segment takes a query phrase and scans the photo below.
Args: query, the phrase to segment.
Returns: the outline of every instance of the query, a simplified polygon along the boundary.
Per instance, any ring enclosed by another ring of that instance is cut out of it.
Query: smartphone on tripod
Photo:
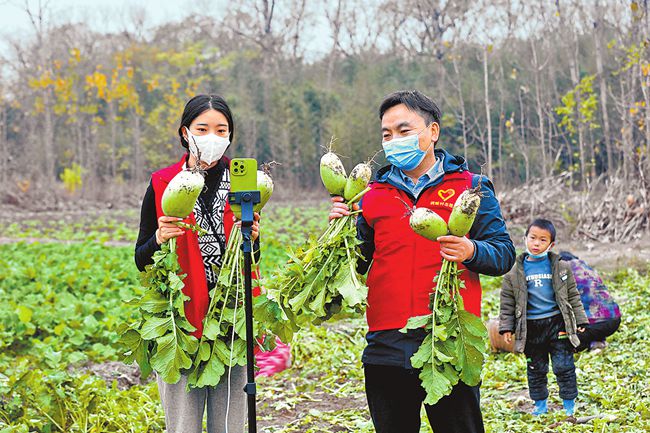
[[[235,204],[231,193],[236,193],[244,191],[257,191],[257,161],[252,158],[235,158],[231,160],[230,167],[230,190],[231,194],[230,201],[231,208],[233,212],[238,219],[242,219],[241,210],[241,204]]]

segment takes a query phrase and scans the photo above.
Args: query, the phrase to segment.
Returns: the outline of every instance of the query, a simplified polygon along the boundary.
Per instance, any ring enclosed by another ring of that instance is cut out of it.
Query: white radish
[[[409,223],[412,229],[418,234],[428,239],[435,241],[441,236],[444,236],[448,234],[448,230],[447,225],[443,218],[441,217],[435,212],[427,208],[419,207],[414,210],[410,216]]]
[[[344,190],[344,197],[346,201],[350,201],[365,189],[370,181],[372,174],[372,170],[369,164],[365,163],[359,163],[352,170],[346,182]]]
[[[163,193],[162,200],[162,210],[165,215],[181,218],[186,218],[193,210],[197,199],[203,188],[205,183],[204,177],[199,170],[181,170],[169,183]]]
[[[329,193],[334,196],[343,196],[347,180],[345,169],[340,159],[337,155],[330,151],[322,156],[320,162],[320,173],[322,182]]]

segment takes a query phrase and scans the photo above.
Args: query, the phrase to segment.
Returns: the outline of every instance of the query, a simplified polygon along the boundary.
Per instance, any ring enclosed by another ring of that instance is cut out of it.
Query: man
[[[426,394],[416,371],[409,360],[425,337],[423,329],[412,330],[405,334],[399,332],[409,317],[428,314],[429,296],[434,286],[433,279],[441,267],[442,258],[458,263],[466,287],[462,291],[465,307],[470,312],[480,316],[481,289],[478,274],[501,275],[509,271],[514,262],[515,250],[507,231],[492,185],[486,178],[469,173],[465,160],[436,147],[439,138],[441,111],[430,98],[418,91],[400,91],[386,96],[379,109],[383,138],[382,143],[389,165],[380,169],[361,203],[362,212],[357,221],[358,236],[362,241],[361,250],[366,260],[359,267],[359,272],[364,273],[370,268],[367,280],[369,290],[367,316],[369,331],[363,357],[366,392],[372,419],[377,433],[418,433],[420,425],[420,410]],[[445,236],[434,242],[415,234],[409,226],[406,205],[431,208],[447,221],[455,201],[462,191],[479,185],[483,195],[476,219],[468,237]],[[484,431],[480,405],[479,386],[471,387],[459,382],[449,395],[433,406],[424,405],[433,431],[444,433],[471,433]],[[329,219],[350,214],[341,197],[334,197]]]

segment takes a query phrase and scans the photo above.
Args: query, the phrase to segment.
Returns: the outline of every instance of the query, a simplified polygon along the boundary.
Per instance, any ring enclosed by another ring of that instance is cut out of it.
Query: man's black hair
[[[429,97],[417,90],[410,90],[406,91],[397,91],[390,94],[385,97],[382,102],[379,109],[379,116],[381,120],[387,110],[397,105],[402,104],[418,114],[424,119],[427,126],[434,122],[440,124],[442,113],[436,103]]]
[[[527,228],[525,233],[526,237],[532,227],[536,227],[545,230],[549,232],[551,236],[551,242],[554,242],[556,237],[556,230],[552,222],[548,220],[539,218],[534,220]]]

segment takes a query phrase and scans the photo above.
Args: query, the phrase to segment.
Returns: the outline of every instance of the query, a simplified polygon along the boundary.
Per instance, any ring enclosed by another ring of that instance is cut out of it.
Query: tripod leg
[[[254,365],[254,341],[252,299],[252,280],[251,276],[252,258],[252,254],[249,247],[244,249],[249,251],[244,253],[244,271],[245,293],[245,302],[247,357],[247,383],[245,388],[248,398],[248,429],[249,433],[257,433],[256,418],[256,391]],[[244,237],[244,242],[250,243],[250,235],[248,232]],[[248,230],[250,233],[250,226]]]

